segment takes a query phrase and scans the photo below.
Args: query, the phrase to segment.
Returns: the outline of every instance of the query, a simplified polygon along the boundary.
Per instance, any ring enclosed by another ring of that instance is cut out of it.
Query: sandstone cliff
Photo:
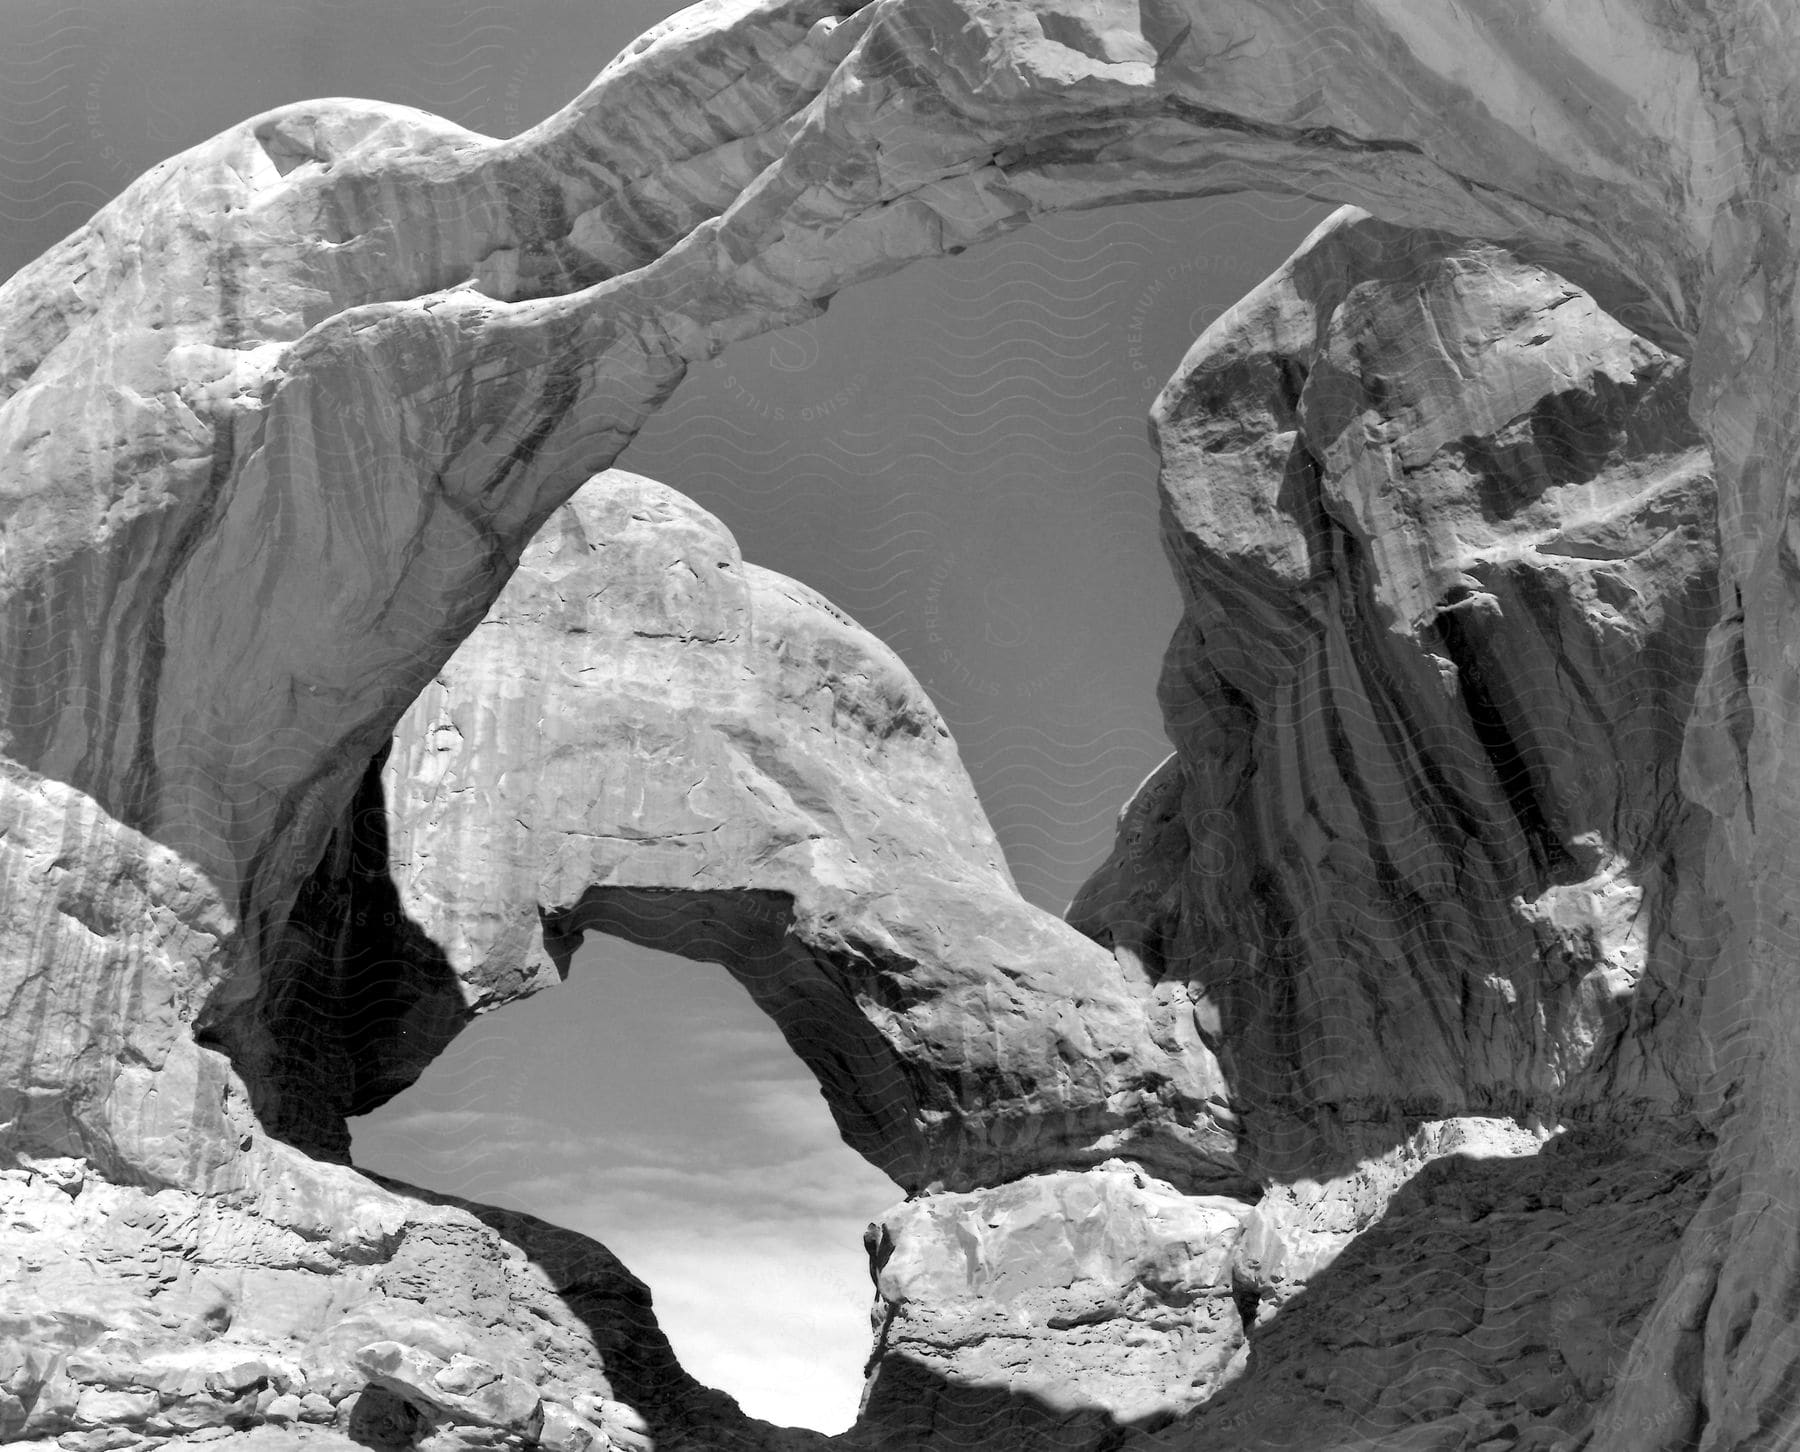
[[[1682,739],[1717,602],[1710,459],[1687,416],[1684,366],[1612,320],[1569,283],[1487,248],[1342,212],[1200,340],[1154,408],[1167,543],[1186,601],[1160,690],[1177,756],[1139,790],[1112,861],[1082,892],[1069,916],[1158,983],[1181,982],[1227,1055],[1235,1097],[1258,1116],[1257,1164],[1275,1174],[1331,1160],[1336,1126],[1405,1113],[1628,1120],[1693,1112],[1703,1089],[1695,1010],[1722,928],[1703,881],[1707,815],[1679,793]]]
[[[1304,1447],[1424,1426],[1471,1447],[1513,1425],[1559,1439],[1588,1425],[1703,1181],[1706,1113],[1695,1102],[1691,993],[1708,905],[1655,906],[1691,886],[1699,840],[1673,783],[1715,580],[1707,459],[1681,413],[1683,369],[1558,279],[1493,250],[1342,214],[1197,345],[1155,412],[1171,547],[1190,604],[1170,655],[1165,705],[1181,750],[1127,807],[1119,847],[1070,912],[1110,953],[1020,902],[940,719],[899,661],[807,589],[744,563],[721,525],[667,488],[617,471],[594,478],[541,529],[498,599],[377,752],[268,960],[263,989],[208,1025],[246,1085],[238,1119],[332,1157],[346,1147],[343,1120],[401,1089],[473,1014],[554,985],[581,933],[602,930],[727,964],[815,1070],[848,1140],[919,1195],[871,1228],[877,1335],[858,1445],[1094,1445],[1119,1425],[1164,1426]],[[374,1245],[300,1260],[198,1240],[172,1289],[141,1267],[168,1237],[110,1243],[100,1227],[151,1213],[71,1160],[22,1159],[21,1223],[106,1249],[108,1267],[68,1290],[54,1260],[20,1256],[36,1319],[18,1337],[17,1432],[100,1442],[285,1425],[374,1439],[612,1434],[741,1446],[760,1435],[676,1372],[630,1277],[597,1247],[509,1218],[384,1193],[245,1131],[235,1147],[191,1130],[184,1146],[243,1176],[241,1192],[178,1197],[178,1221],[239,1216],[231,1241],[305,1234],[291,1201],[326,1228],[386,1219]],[[542,1304],[542,1281],[452,1293],[512,1242],[581,1316],[560,1355],[522,1349],[485,1306]],[[443,1396],[435,1374],[460,1354],[501,1376],[498,1409]],[[1472,649],[1440,623],[1480,586],[1489,633]],[[209,1358],[183,1397],[163,1384],[199,1343]],[[285,1284],[301,1270],[337,1278],[322,1300]],[[45,1329],[84,1305],[87,1334]],[[243,1200],[274,1173],[288,1198]],[[1390,517],[1356,530],[1373,499]],[[436,1269],[404,1271],[422,1244]]]
[[[1683,733],[1717,606],[1711,461],[1687,415],[1684,365],[1625,329],[1564,280],[1488,246],[1392,226],[1347,209],[1200,339],[1153,408],[1166,537],[1186,606],[1165,664],[1161,701],[1177,752],[1124,809],[1117,847],[1068,915],[1203,1023],[1244,1126],[1239,1151],[1267,1191],[1247,1219],[1233,1281],[1264,1321],[1251,1338],[1251,1376],[1199,1416],[1197,1429],[1243,1418],[1273,1445],[1335,1446],[1334,1424],[1369,1437],[1428,1422],[1453,1446],[1540,1426],[1555,1445],[1588,1428],[1704,1183],[1702,1165],[1722,1108],[1710,1095],[1699,1008],[1723,930],[1705,881],[1706,813],[1679,792]],[[1380,1278],[1397,1277],[1411,1304],[1395,1304]]]
[[[1538,1392],[1483,1319],[1450,1332],[1456,1387],[1501,1386],[1491,1406],[1344,1398],[1373,1372],[1264,1396],[1321,1283],[1273,1313],[1262,1356],[1188,1428],[1192,1438],[1316,1438],[1324,1417],[1350,1437],[1576,1438],[1607,1452],[1792,1443],[1800,1249],[1798,1009],[1786,986],[1800,848],[1793,480],[1796,17],[1757,0],[1681,8],[1606,0],[1543,8],[1018,0],[707,4],[657,29],[544,126],[499,144],[399,107],[328,101],[271,111],[159,167],[0,292],[0,442],[8,512],[0,606],[3,921],[0,1111],[19,1192],[116,1208],[39,1266],[7,1374],[6,1427],[113,1446],[235,1420],[287,1377],[210,1366],[192,1386],[141,1345],[81,1382],[67,1359],[158,1287],[187,1230],[118,1241],[138,1196],[192,1209],[197,1263],[374,1266],[412,1217],[454,1219],[475,1260],[532,1237],[365,1187],[271,1139],[260,1119],[328,1148],[334,1114],[391,1091],[417,1064],[363,1068],[319,1116],[295,1115],[292,986],[366,854],[327,855],[401,717],[492,606],[528,543],[697,360],[733,338],[810,315],[840,287],[1067,206],[1271,185],[1358,203],[1393,222],[1489,239],[1582,285],[1635,339],[1569,292],[1570,367],[1544,372],[1554,281],[1399,296],[1357,291],[1293,271],[1243,366],[1283,375],[1253,428],[1226,365],[1221,413],[1164,411],[1170,460],[1216,434],[1248,556],[1169,489],[1177,565],[1220,564],[1191,595],[1167,695],[1183,758],[1134,808],[1131,841],[1077,914],[1114,952],[1072,946],[1118,1006],[1126,1068],[1070,1063],[1047,1093],[931,1036],[932,1013],[897,1013],[834,1082],[840,1123],[861,1125],[874,1063],[907,1063],[906,1091],[872,1096],[910,1126],[895,1167],[979,1200],[986,1163],[1048,1176],[1016,1206],[1156,1205],[1166,1192],[1101,1158],[1119,1148],[1170,1174],[1199,1127],[1206,1185],[1222,1168],[1270,1187],[1242,1231],[1245,1321],[1361,1224],[1352,1206],[1456,1137],[1427,1127],[1474,1118],[1578,1123],[1599,1178],[1586,1188],[1543,1160],[1516,1206],[1488,1178],[1391,1210],[1389,1260],[1339,1260],[1348,1287],[1428,1243],[1448,1302],[1508,1304],[1515,1278],[1464,1225],[1517,1213],[1584,1265],[1608,1203],[1661,1206],[1646,1243],[1682,1242],[1653,1288],[1600,1284],[1548,1309],[1561,1370],[1528,1316],[1515,1350],[1550,1367]],[[494,1386],[494,1436],[592,1438],[573,1400],[515,1395],[504,1352],[370,1341],[352,1361],[401,1434]],[[929,1323],[951,1291],[904,1296],[905,1245],[957,1234],[945,1201],[890,1226],[884,1345],[951,1346]],[[428,1033],[543,973],[513,946],[443,919],[476,1000],[414,996]],[[1215,1059],[1246,1115],[1153,1080],[1141,1033],[1187,1070]],[[1681,387],[1712,464],[1718,583],[1695,585],[1707,519],[1674,397]],[[854,932],[805,955],[835,992],[867,942],[910,921],[864,904]],[[1081,1250],[1113,1297],[1204,1300],[1189,1284]],[[625,921],[580,916],[600,853],[557,882],[539,861],[513,863],[579,929]],[[1409,1326],[1331,1332],[1379,1367],[1433,1365]],[[220,1329],[211,1294],[168,1302],[168,1346]],[[1055,986],[1065,936],[1035,924],[1022,987]],[[1014,1434],[987,1401],[1014,1373],[962,1364],[985,1426]],[[535,1280],[490,1325],[560,1316]],[[1258,611],[1254,649],[1216,612]],[[612,1377],[581,1338],[566,1363]],[[1427,237],[1420,258],[1483,257]],[[125,1265],[151,1278],[115,1305]],[[348,1201],[385,1205],[368,1232]]]

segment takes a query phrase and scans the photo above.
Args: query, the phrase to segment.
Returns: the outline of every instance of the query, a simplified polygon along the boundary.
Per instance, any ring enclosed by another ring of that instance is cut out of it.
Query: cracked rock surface
[[[545,1447],[561,1452],[610,1447],[803,1448],[824,1443],[817,1434],[777,1429],[744,1417],[731,1399],[686,1377],[656,1326],[647,1289],[598,1244],[525,1215],[475,1207],[315,1161],[282,1145],[263,1146],[254,1188],[223,1196],[113,1184],[73,1160],[17,1156],[0,1171],[0,1268],[7,1290],[0,1308],[0,1438],[84,1452],[225,1439],[247,1447]]]

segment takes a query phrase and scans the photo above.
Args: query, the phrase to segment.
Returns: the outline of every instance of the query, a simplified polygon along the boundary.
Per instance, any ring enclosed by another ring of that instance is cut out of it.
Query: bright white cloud
[[[642,1219],[631,1225],[615,1218],[613,1205],[566,1207],[560,1222],[591,1233],[605,1222],[609,1247],[651,1288],[657,1317],[684,1366],[701,1381],[728,1390],[751,1415],[782,1424],[838,1431],[851,1423],[862,1386],[862,1361],[869,1347],[871,1290],[860,1244],[831,1244],[809,1225],[789,1225],[748,1234],[726,1216],[689,1215],[675,1226]]]

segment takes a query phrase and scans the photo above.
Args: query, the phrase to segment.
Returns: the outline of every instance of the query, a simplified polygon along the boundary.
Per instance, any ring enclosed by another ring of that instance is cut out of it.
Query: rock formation
[[[1124,1365],[1177,1301],[1187,1336],[1233,1338],[1211,1271],[1186,1281],[1012,1221],[1224,1189],[1245,1205],[1230,1274],[1238,1320],[1260,1319],[1242,1375],[1184,1424],[1195,1445],[1429,1436],[1444,1446],[1588,1440],[1594,1452],[1780,1447],[1797,1438],[1800,1009],[1785,988],[1800,860],[1794,555],[1796,16],[1759,0],[1679,7],[1610,0],[1541,7],[1084,0],[785,0],[701,6],[654,30],[542,127],[498,143],[397,106],[325,101],[270,111],[158,167],[0,292],[0,450],[8,521],[0,565],[0,1122],[21,1214],[0,1425],[97,1449],[263,1421],[335,1416],[370,1439],[622,1440],[635,1433],[589,1396],[626,1388],[639,1294],[610,1266],[584,1281],[541,1230],[369,1184],[270,1135],[330,1151],[335,1115],[390,1093],[419,1067],[386,1025],[309,1023],[303,987],[334,964],[344,895],[393,893],[353,809],[426,768],[391,743],[397,723],[491,608],[531,540],[696,361],[735,338],[812,315],[839,288],[1065,207],[1271,185],[1356,203],[1419,234],[1340,224],[1247,309],[1261,320],[1164,401],[1171,539],[1189,603],[1165,693],[1180,755],[1129,811],[1127,840],[1075,914],[1113,953],[1015,913],[1023,938],[967,955],[905,936],[944,905],[883,904],[878,879],[830,880],[864,838],[851,819],[805,864],[707,858],[728,928],[702,944],[696,911],[647,912],[653,851],[638,843],[506,864],[522,893],[558,912],[546,954],[596,926],[720,952],[746,980],[802,984],[776,1014],[854,1034],[856,1055],[826,1075],[840,1123],[909,1183],[996,1213],[962,1288],[918,1270],[966,1213],[943,1200],[890,1217],[874,1409],[902,1354],[1006,1394],[1006,1378],[950,1346],[1015,1254],[1078,1262],[1098,1304],[1148,1321],[1115,1337],[1041,1285],[1019,1295]],[[247,1352],[299,1286],[424,1305],[490,1261],[480,1345],[433,1329],[336,1348],[326,1392]],[[516,899],[487,923],[415,899],[444,961],[409,939],[391,975],[425,1041],[544,976]],[[945,1043],[975,984],[1013,968],[1021,1003],[1091,973],[1112,1049],[1025,1023],[995,1044]],[[638,1409],[662,1445],[772,1438],[689,1386],[653,1350]],[[1507,1236],[1585,1265],[1627,1204],[1658,1280],[1594,1286],[1512,1269]],[[1434,1267],[1425,1304],[1484,1305],[1477,1321],[1344,1320],[1345,1302],[1418,1252]],[[1498,1146],[1564,1123],[1578,1166],[1544,1155],[1403,1177],[1483,1122]],[[340,1094],[302,1114],[298,1033],[355,1068]],[[755,901],[792,914],[796,949],[768,968],[741,919]],[[838,760],[806,784],[853,818],[861,781]],[[976,843],[942,886],[1006,897]],[[1443,1365],[1461,1401],[1412,1396],[1394,1370]],[[1329,1334],[1346,1356],[1311,1386],[1292,1347]],[[793,600],[801,639],[848,651],[816,604]],[[1180,1362],[1200,1398],[1223,1373],[1210,1349]],[[176,1259],[226,1271],[218,1298]],[[897,967],[921,999],[879,1002]],[[1386,1202],[1375,1237],[1330,1258]],[[1196,506],[1217,489],[1237,535]],[[1708,557],[1705,444],[1719,544]],[[962,1437],[950,1400],[928,1435]],[[535,1325],[530,1367],[504,1344]]]
[[[19,1227],[108,1262],[69,1285],[56,1262],[21,1247],[14,1432],[129,1446],[201,1429],[316,1424],[364,1441],[499,1437],[564,1448],[638,1425],[660,1445],[777,1445],[675,1369],[638,1285],[600,1247],[528,1220],[375,1186],[258,1131],[330,1154],[345,1148],[344,1119],[395,1092],[474,1014],[556,983],[583,931],[604,930],[727,963],[816,1071],[848,1140],[917,1189],[932,1184],[925,1220],[905,1210],[885,1231],[888,1344],[874,1422],[918,1420],[916,1364],[956,1385],[928,1353],[965,1341],[990,1299],[916,1264],[949,1224],[978,1212],[1020,1240],[994,1258],[1048,1262],[1039,1239],[1088,1223],[1053,1278],[1070,1325],[1087,1325],[1141,1281],[1161,1314],[1154,1336],[1067,1356],[1053,1384],[1097,1428],[1120,1394],[1183,1410],[1213,1385],[1243,1338],[1222,1266],[1242,1201],[1187,1197],[1138,1166],[1159,1165],[1186,1184],[1245,1183],[1203,1095],[1223,1090],[1190,1024],[1163,1024],[1108,953],[1019,898],[939,716],[897,658],[807,589],[743,562],[720,523],[661,485],[619,472],[598,476],[549,521],[492,609],[401,722],[307,883],[259,994],[210,1030],[249,1084],[237,1142],[190,1138],[239,1180],[203,1195],[92,1182],[81,1158],[19,1158]],[[1171,1331],[1211,1357],[1210,1381],[1158,1353]],[[537,1314],[567,1328],[562,1342],[540,1347],[518,1318]],[[170,1287],[155,1267],[172,1251],[194,1263]],[[194,1404],[163,1384],[195,1366]],[[1122,1333],[1144,1319],[1136,1303],[1110,1307]],[[244,1384],[227,1395],[204,1378],[237,1368]],[[1014,1182],[997,1192],[954,1193],[995,1178]],[[1210,1279],[1185,1260],[1205,1243]],[[1154,1276],[1137,1263],[1161,1246]]]
[[[1125,808],[1114,854],[1073,903],[1069,916],[1170,997],[1191,1002],[1231,1086],[1243,1161],[1266,1189],[1245,1223],[1234,1279],[1265,1321],[1250,1337],[1252,1376],[1201,1413],[1196,1429],[1239,1416],[1275,1445],[1326,1446],[1334,1423],[1374,1436],[1427,1420],[1456,1446],[1541,1424],[1546,1438],[1585,1432],[1694,1204],[1721,1106],[1709,1097],[1699,1008],[1723,930],[1704,880],[1707,814],[1679,793],[1683,735],[1717,602],[1711,461],[1688,417],[1685,366],[1617,323],[1561,278],[1483,246],[1343,211],[1199,340],[1153,408],[1167,544],[1184,592],[1184,616],[1165,661],[1161,703],[1177,752]],[[1366,1280],[1426,1264],[1444,1279],[1406,1307],[1369,1315]],[[1583,1296],[1580,1329],[1534,1339],[1526,1329]]]
[[[1126,1161],[1111,1161],[1092,1171],[1032,1174],[972,1193],[924,1195],[893,1209],[868,1232],[877,1296],[876,1339],[859,1423],[844,1439],[854,1446],[1092,1447],[1117,1442],[1119,1425],[1167,1426],[1242,1373],[1246,1356],[1244,1307],[1235,1290],[1233,1264],[1241,1245],[1248,1203],[1235,1197],[1184,1195]]]
[[[596,930],[727,964],[818,1076],[846,1140],[907,1188],[957,1187],[1124,1154],[1188,1186],[1247,1183],[1235,1167],[1233,1135],[1208,1112],[1225,1088],[1188,1022],[1154,1034],[1136,986],[1092,942],[1019,898],[943,721],[900,660],[806,587],[743,562],[724,526],[666,487],[614,471],[591,480],[541,531],[493,608],[400,721],[392,751],[374,765],[289,928],[295,951],[273,958],[265,990],[215,1030],[264,1089],[258,1117],[294,1139],[342,1150],[344,1114],[365,1113],[413,1077],[469,1016],[556,981],[584,932]]]
[[[237,1437],[260,1446],[375,1447],[541,1446],[563,1452],[618,1448],[809,1448],[825,1439],[748,1420],[724,1394],[702,1388],[681,1370],[654,1320],[648,1290],[597,1243],[526,1216],[461,1204],[263,1143],[246,1167],[246,1183],[234,1192],[205,1195],[112,1182],[79,1158],[9,1153],[1,1171],[0,1440],[81,1452]]]
[[[1272,1173],[1331,1160],[1336,1127],[1404,1113],[1631,1119],[1692,1113],[1703,1090],[1695,1010],[1721,930],[1702,878],[1707,815],[1679,794],[1682,738],[1717,601],[1710,459],[1686,415],[1686,371],[1561,279],[1483,247],[1342,212],[1199,341],[1153,409],[1168,546],[1185,594],[1184,618],[1165,662],[1161,701],[1177,753],[1129,805],[1115,859],[1082,891],[1069,916],[1155,982],[1183,981],[1230,1065],[1233,1094],[1258,1120],[1256,1163]]]

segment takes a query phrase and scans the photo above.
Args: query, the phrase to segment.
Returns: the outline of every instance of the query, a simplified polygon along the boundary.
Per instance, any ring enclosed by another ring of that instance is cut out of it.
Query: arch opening
[[[855,1417],[869,1337],[869,1277],[862,1233],[900,1194],[894,1183],[841,1142],[819,1089],[765,1013],[723,969],[595,932],[572,955],[566,982],[471,1022],[406,1091],[351,1124],[356,1166],[435,1191],[532,1214],[598,1240],[651,1287],[655,1317],[690,1375],[735,1397],[749,1415],[779,1424],[841,1432]]]

